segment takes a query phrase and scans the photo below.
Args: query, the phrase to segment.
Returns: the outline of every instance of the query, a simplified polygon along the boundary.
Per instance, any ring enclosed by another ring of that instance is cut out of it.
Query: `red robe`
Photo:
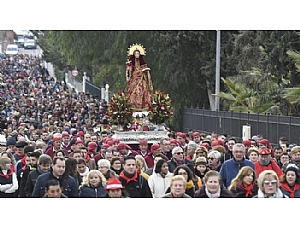
[[[257,161],[254,163],[256,174],[258,177],[260,173],[266,170],[271,170],[275,171],[279,179],[283,174],[283,173],[279,166],[277,164],[274,160],[271,160],[270,164],[266,166],[262,165]]]

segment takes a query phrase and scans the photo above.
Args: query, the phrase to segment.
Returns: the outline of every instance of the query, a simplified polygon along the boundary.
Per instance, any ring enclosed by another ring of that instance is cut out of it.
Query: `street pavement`
[[[36,49],[29,49],[19,48],[19,54],[25,54],[37,56],[41,56],[43,52],[43,51],[38,45]]]

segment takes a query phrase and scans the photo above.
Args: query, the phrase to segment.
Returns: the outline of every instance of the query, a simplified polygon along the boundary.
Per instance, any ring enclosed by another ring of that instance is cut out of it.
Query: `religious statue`
[[[152,79],[151,81],[150,69],[145,61],[143,57],[146,53],[145,49],[142,45],[138,44],[134,44],[129,47],[128,52],[129,59],[126,63],[126,74],[127,88],[128,102],[132,105],[133,111],[137,112],[148,111],[151,106],[151,94],[153,90]]]

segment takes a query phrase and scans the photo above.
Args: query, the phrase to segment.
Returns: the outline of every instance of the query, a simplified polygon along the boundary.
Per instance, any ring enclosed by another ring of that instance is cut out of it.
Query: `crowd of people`
[[[107,102],[91,95],[70,91],[64,83],[56,81],[43,66],[43,60],[39,57],[28,55],[7,56],[3,55],[0,58],[0,77],[1,81],[0,94],[0,134],[6,141],[1,145],[0,162],[0,197],[5,198],[95,198],[262,198],[300,198],[300,145],[290,144],[284,136],[279,139],[278,147],[273,147],[268,140],[259,135],[240,142],[226,134],[207,134],[192,130],[187,133],[168,131],[169,139],[161,139],[159,143],[151,144],[144,139],[140,139],[136,149],[113,137],[115,129],[110,126],[106,118]]]

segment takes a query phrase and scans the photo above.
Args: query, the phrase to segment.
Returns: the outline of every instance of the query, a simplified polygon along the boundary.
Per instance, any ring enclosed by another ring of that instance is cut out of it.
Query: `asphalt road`
[[[41,48],[38,46],[37,45],[37,49],[29,49],[19,48],[19,53],[21,54],[25,54],[37,56],[41,56],[43,52]]]

